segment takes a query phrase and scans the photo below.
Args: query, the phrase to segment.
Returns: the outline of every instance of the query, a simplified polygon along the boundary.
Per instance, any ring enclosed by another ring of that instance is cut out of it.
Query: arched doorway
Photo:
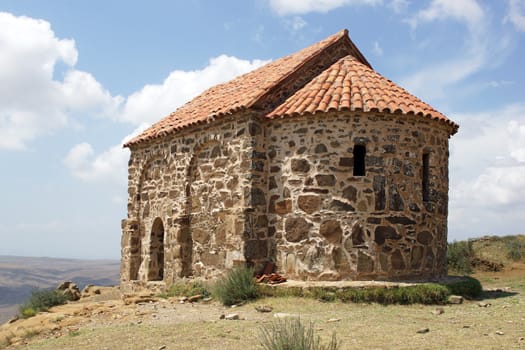
[[[159,281],[163,280],[164,274],[164,228],[162,220],[158,216],[154,221],[152,225],[150,243],[150,258],[148,274],[148,281]]]

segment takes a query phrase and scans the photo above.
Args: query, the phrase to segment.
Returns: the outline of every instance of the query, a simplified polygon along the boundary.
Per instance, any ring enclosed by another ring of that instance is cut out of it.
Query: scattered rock
[[[499,335],[503,335],[506,334],[502,331],[496,331],[495,334]]]
[[[163,345],[159,347],[158,350],[162,350],[166,349],[166,345]]]
[[[219,318],[220,320],[221,318],[221,320],[225,318],[225,314],[221,314]]]
[[[417,329],[417,333],[424,334],[424,333],[428,333],[429,332],[429,328],[422,328],[418,330]]]
[[[211,297],[207,297],[205,298],[204,299],[203,297],[202,302],[206,303],[211,301],[214,299]]]
[[[432,311],[432,314],[436,315],[440,315],[444,313],[445,312],[443,308],[436,308],[436,309]]]
[[[284,319],[282,318],[294,317],[298,317],[298,315],[297,314],[283,313],[275,313],[274,316],[275,318]]]
[[[257,306],[255,307],[256,311],[263,313],[268,313],[274,310],[273,309],[271,306],[265,305],[263,306]]]
[[[463,298],[462,296],[454,295],[450,295],[448,299],[448,302],[451,304],[462,304],[464,299]]]
[[[90,284],[83,288],[81,295],[83,298],[101,294],[101,288]]]
[[[18,317],[20,316],[16,315],[14,316],[6,322],[9,324],[11,324],[15,322],[20,318]]]
[[[194,295],[187,298],[187,302],[188,302],[192,303],[197,301],[203,298],[204,297],[200,294],[196,295]]]
[[[64,295],[70,300],[76,301],[80,299],[81,295],[80,291],[78,287],[74,282],[70,281],[65,281],[61,283],[60,283],[56,289],[58,291]]]
[[[339,318],[331,318],[326,321],[328,322],[338,322],[342,320]]]
[[[226,315],[225,315],[224,319],[229,320],[239,320],[239,315],[237,314],[228,314]]]
[[[492,304],[483,302],[478,302],[477,306],[478,305],[480,307],[488,307]]]
[[[272,274],[264,274],[260,276],[256,276],[256,282],[259,283],[277,284],[286,282],[287,278],[279,274],[275,273],[270,273]]]
[[[136,304],[152,302],[157,301],[157,298],[151,294],[144,294],[140,295],[126,296],[122,299],[125,305]]]

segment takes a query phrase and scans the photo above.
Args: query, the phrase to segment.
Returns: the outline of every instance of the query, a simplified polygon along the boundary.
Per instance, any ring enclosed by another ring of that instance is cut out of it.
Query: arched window
[[[164,229],[163,224],[161,219],[157,217],[154,221],[152,227],[151,231],[150,252],[150,263],[148,275],[148,280],[153,281],[159,281],[163,280],[164,274]]]
[[[353,174],[355,176],[365,176],[366,169],[365,165],[366,147],[363,145],[359,145],[355,144],[353,150],[354,163]]]
[[[422,198],[424,202],[429,201],[430,199],[430,165],[429,167],[430,154],[428,153],[424,153],[422,157]]]

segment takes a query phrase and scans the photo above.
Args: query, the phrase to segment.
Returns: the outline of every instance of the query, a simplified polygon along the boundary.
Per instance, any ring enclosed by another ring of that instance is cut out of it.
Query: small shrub
[[[517,261],[521,259],[525,256],[525,243],[521,241],[518,237],[514,236],[509,236],[507,237],[503,237],[502,240],[504,241],[505,247],[507,251],[507,257],[513,261]]]
[[[474,298],[479,296],[482,292],[482,287],[481,283],[477,279],[470,277],[465,276],[461,281],[459,281],[447,284],[445,286],[448,290],[450,294],[459,295],[466,297]]]
[[[340,344],[337,340],[336,334],[333,332],[331,340],[328,344],[322,346],[319,336],[315,336],[312,322],[306,328],[302,323],[299,318],[290,318],[283,321],[281,320],[268,326],[261,328],[259,337],[259,341],[263,348],[267,350],[336,350],[340,348]]]
[[[31,317],[42,311],[46,311],[53,306],[65,304],[70,299],[65,295],[55,290],[33,290],[28,301],[19,307],[20,313],[23,318]]]
[[[252,299],[256,299],[258,296],[258,290],[253,275],[253,270],[245,267],[236,268],[227,272],[225,276],[217,280],[214,286],[213,290],[215,297],[225,305],[231,305]]]
[[[40,333],[37,331],[32,329],[30,330],[26,330],[23,335],[22,338],[25,340],[30,339],[38,335]]]
[[[11,345],[14,338],[16,338],[15,334],[13,332],[9,332],[9,334],[5,335],[0,341],[0,348],[7,347]]]
[[[162,297],[170,297],[179,296],[190,297],[196,295],[201,295],[204,297],[208,297],[210,294],[208,286],[202,281],[194,280],[189,281],[178,281],[173,284],[166,293],[159,295]]]
[[[447,259],[449,268],[459,273],[468,274],[472,273],[471,261],[475,254],[474,255],[473,245],[472,241],[455,241],[448,244],[447,251]]]

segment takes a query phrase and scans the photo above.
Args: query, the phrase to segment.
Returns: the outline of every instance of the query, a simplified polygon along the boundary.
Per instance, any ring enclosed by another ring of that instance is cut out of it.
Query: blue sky
[[[525,187],[525,0],[391,0],[286,0],[222,1],[202,0],[170,1],[164,0],[138,1],[0,0],[0,158],[1,166],[0,254],[89,258],[120,258],[120,220],[126,216],[128,151],[121,147],[122,142],[208,87],[260,66],[266,62],[299,50],[344,28],[349,29],[351,38],[379,73],[402,86],[460,124],[460,132],[451,139],[449,240],[492,234],[502,235],[524,233]]]

